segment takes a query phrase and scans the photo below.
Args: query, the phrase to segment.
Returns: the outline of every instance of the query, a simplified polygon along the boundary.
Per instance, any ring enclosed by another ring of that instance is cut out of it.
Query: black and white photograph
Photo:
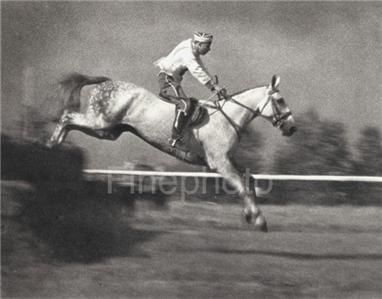
[[[382,1],[122,1],[53,1],[2,1],[0,5],[1,17],[1,298],[361,298],[382,298]]]

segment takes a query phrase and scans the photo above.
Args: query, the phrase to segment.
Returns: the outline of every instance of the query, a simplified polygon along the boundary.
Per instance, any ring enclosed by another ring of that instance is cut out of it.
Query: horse
[[[242,175],[235,167],[231,159],[232,150],[239,141],[243,131],[253,119],[259,116],[269,121],[285,136],[291,136],[296,130],[295,120],[286,102],[279,91],[280,77],[274,74],[269,85],[246,89],[226,97],[213,100],[200,100],[198,105],[208,112],[201,123],[186,128],[183,138],[188,146],[188,151],[182,151],[172,147],[168,141],[172,128],[172,120],[174,116],[174,106],[162,100],[157,96],[144,88],[129,82],[119,81],[114,81],[106,77],[93,77],[75,73],[67,75],[59,84],[62,91],[61,100],[63,104],[62,112],[51,138],[47,141],[47,146],[51,147],[61,144],[65,139],[69,131],[78,130],[100,139],[115,140],[124,132],[131,132],[149,144],[164,152],[189,163],[197,165],[203,165],[221,174],[236,191],[243,202],[243,213],[247,223],[253,223],[254,230],[267,231],[267,222],[256,201],[256,194],[249,190]],[[85,95],[80,90],[87,84],[91,92]]]

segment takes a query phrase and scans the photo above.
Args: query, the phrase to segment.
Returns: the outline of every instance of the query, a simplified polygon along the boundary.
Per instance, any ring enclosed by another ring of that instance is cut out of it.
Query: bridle
[[[270,93],[266,102],[263,106],[259,111],[260,115],[261,114],[269,103],[271,103],[272,110],[273,112],[272,123],[274,127],[280,128],[283,126],[285,121],[288,117],[292,115],[291,111],[285,112],[286,113],[281,112],[277,104],[276,103],[276,98],[275,100],[273,96],[272,98],[272,94],[274,93]],[[274,91],[277,92],[278,92],[278,90]]]
[[[223,96],[219,94],[214,94],[211,98],[216,95],[219,99],[212,101],[212,105],[204,104],[203,105],[217,110],[214,112],[218,111],[223,114],[223,115],[228,121],[234,129],[240,141],[241,137],[240,132],[242,128],[237,124],[224,112],[223,108],[226,102],[230,102],[234,103],[238,105],[251,112],[251,116],[248,122],[251,122],[256,116],[261,115],[265,108],[271,103],[273,112],[272,123],[274,127],[281,128],[284,124],[285,120],[292,114],[290,111],[284,113],[280,111],[275,99],[271,96],[274,92],[269,94],[267,100],[264,105],[260,109],[260,107],[253,109],[236,100],[231,96]]]

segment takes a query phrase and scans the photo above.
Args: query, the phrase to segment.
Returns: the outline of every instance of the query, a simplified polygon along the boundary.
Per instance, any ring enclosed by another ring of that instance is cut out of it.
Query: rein
[[[250,121],[254,119],[258,114],[258,110],[255,110],[237,101],[233,98],[230,96],[225,97],[220,95],[219,93],[215,92],[206,100],[205,101],[204,99],[200,105],[204,107],[208,107],[216,110],[216,111],[212,113],[212,114],[218,111],[227,119],[230,124],[234,129],[238,137],[239,141],[241,140],[241,136],[240,132],[242,128],[237,124],[224,112],[223,107],[226,102],[230,101],[252,112],[252,116],[250,120]],[[214,104],[210,104],[210,100],[217,95],[218,99],[212,102]],[[223,101],[223,104],[220,103]]]
[[[240,132],[242,128],[237,124],[224,112],[223,107],[225,103],[229,101],[234,103],[244,108],[252,113],[250,120],[251,121],[257,116],[262,113],[268,104],[271,103],[273,114],[272,124],[276,127],[281,127],[284,120],[288,118],[292,113],[290,112],[282,113],[276,103],[274,98],[270,94],[267,100],[261,109],[257,108],[256,110],[251,108],[236,100],[231,96],[225,96],[227,97],[222,96],[215,91],[207,100],[202,100],[199,105],[205,107],[211,108],[217,110],[211,114],[219,111],[227,119],[230,124],[234,129],[240,142],[241,136]],[[216,96],[219,98],[211,103],[211,99]],[[220,103],[223,101],[223,104]]]
[[[237,124],[224,112],[223,107],[226,102],[228,99],[227,100],[224,96],[224,102],[222,106],[220,103],[220,101],[223,99],[220,99],[217,101],[215,103],[216,106],[218,111],[220,111],[222,114],[228,121],[234,129],[238,137],[239,142],[241,140],[241,136],[240,131],[242,128]]]

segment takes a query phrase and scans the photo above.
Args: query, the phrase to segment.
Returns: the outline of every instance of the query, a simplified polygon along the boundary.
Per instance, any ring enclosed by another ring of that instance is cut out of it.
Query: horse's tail
[[[66,75],[58,82],[58,88],[55,96],[60,102],[61,108],[59,112],[60,114],[64,111],[62,110],[78,111],[80,110],[81,102],[80,103],[81,90],[85,85],[98,84],[112,79],[103,76],[97,77],[89,76],[74,72]]]

